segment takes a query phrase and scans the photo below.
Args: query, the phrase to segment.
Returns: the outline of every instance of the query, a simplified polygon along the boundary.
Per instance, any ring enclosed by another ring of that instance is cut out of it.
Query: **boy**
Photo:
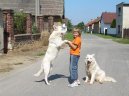
[[[70,78],[72,82],[73,83],[67,86],[74,87],[80,85],[80,81],[78,79],[78,61],[80,56],[81,44],[81,33],[79,29],[75,28],[73,30],[73,39],[74,37],[73,41],[68,41],[68,44],[70,48],[70,67],[69,65],[70,73]]]

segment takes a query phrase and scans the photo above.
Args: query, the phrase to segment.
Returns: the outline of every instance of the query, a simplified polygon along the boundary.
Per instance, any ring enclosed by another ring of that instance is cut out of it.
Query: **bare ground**
[[[29,64],[34,64],[32,63],[36,62],[37,59],[41,58],[44,54],[47,48],[47,46],[41,46],[41,43],[39,46],[39,43],[37,42],[35,43],[38,43],[38,46],[37,44],[29,45],[31,44],[23,46],[20,48],[16,49],[12,51],[9,51],[8,54],[6,54],[0,55],[0,75],[1,73],[10,72],[11,70],[15,70],[22,67],[23,65],[26,66]],[[31,47],[28,47],[29,46]]]

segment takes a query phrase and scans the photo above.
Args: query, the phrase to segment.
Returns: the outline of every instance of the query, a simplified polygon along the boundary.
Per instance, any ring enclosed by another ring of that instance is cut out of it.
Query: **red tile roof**
[[[101,16],[101,17],[105,24],[111,24],[114,19],[116,19],[116,13],[107,12],[103,12]]]
[[[97,17],[97,18],[92,20],[86,24],[86,26],[90,26],[95,23],[99,22],[101,19],[101,17]]]

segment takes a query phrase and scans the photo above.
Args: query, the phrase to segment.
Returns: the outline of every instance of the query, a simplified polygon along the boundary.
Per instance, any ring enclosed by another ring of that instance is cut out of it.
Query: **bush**
[[[39,33],[39,31],[35,24],[33,24],[32,27],[32,34]]]
[[[14,22],[15,34],[24,34],[25,33],[26,25],[26,14],[22,12],[15,12],[14,15]]]

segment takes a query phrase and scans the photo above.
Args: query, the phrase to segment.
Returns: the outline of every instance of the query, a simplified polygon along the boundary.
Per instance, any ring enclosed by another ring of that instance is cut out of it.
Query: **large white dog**
[[[48,76],[51,68],[52,62],[56,57],[61,47],[64,43],[69,42],[66,40],[62,40],[62,36],[67,32],[67,25],[66,27],[64,23],[63,25],[57,26],[53,25],[54,30],[50,36],[49,39],[49,43],[48,48],[42,62],[40,70],[35,74],[33,75],[38,77],[39,76],[40,76],[43,71],[44,71],[45,77],[45,81],[47,85],[51,85],[50,84],[48,81]]]
[[[102,82],[106,81],[116,82],[116,80],[110,77],[107,77],[104,71],[101,69],[100,68],[96,61],[94,57],[94,54],[90,55],[88,54],[85,59],[86,70],[86,74],[87,74],[85,82],[90,82],[88,83],[93,84],[95,80],[96,81],[100,83],[104,83]]]

